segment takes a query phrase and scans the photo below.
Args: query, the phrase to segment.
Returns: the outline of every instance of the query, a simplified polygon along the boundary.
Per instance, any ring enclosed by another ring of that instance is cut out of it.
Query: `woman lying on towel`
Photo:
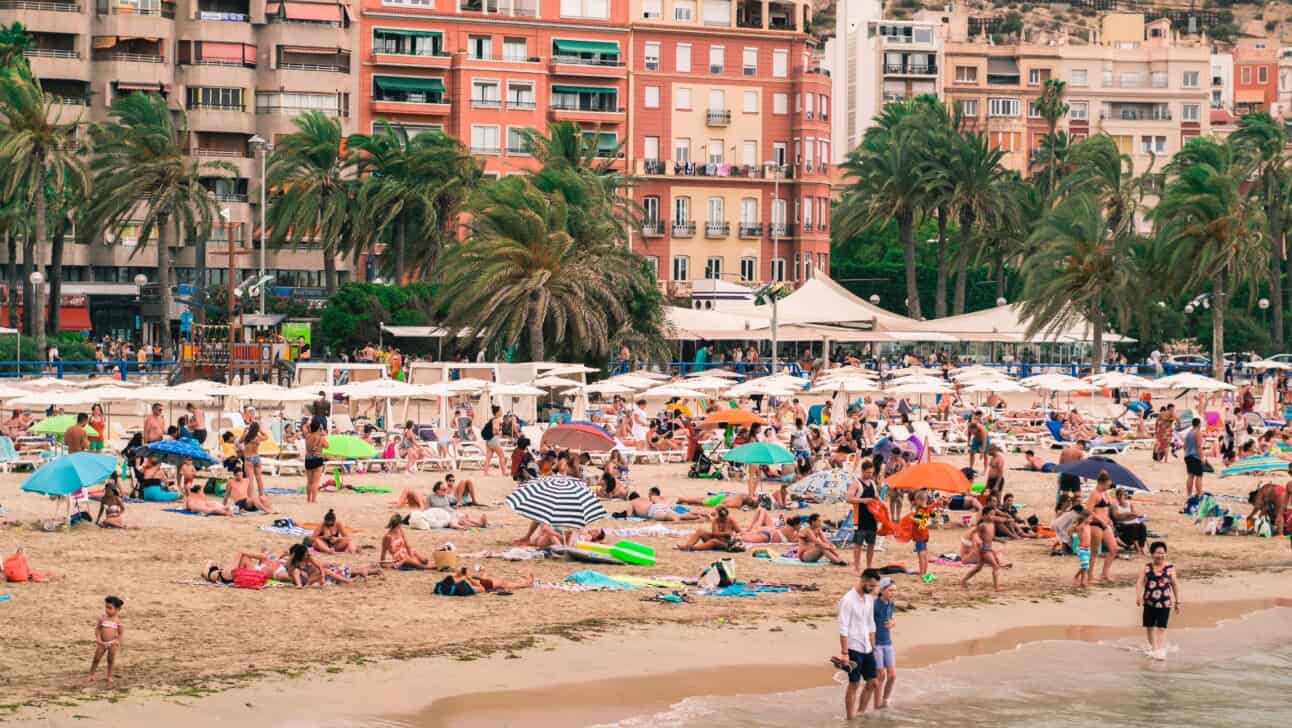
[[[774,517],[767,509],[760,507],[755,511],[753,519],[748,528],[740,533],[740,539],[745,543],[761,544],[768,543],[794,543],[797,539],[798,533],[802,523],[801,517],[796,515],[782,521]]]
[[[435,593],[444,596],[471,596],[478,593],[487,593],[510,594],[513,590],[533,587],[536,581],[532,572],[526,580],[511,582],[488,576],[480,566],[476,566],[474,574],[468,574],[467,567],[461,567],[453,574],[436,584]]]
[[[352,583],[358,578],[381,575],[379,566],[358,567],[335,563],[320,563],[305,544],[296,544],[291,547],[287,562],[287,570],[291,580],[298,588]]]
[[[202,571],[202,578],[206,581],[216,584],[232,585],[234,581],[234,572],[238,569],[249,569],[262,572],[267,579],[284,582],[290,582],[291,578],[286,567],[284,560],[269,553],[262,553],[240,552],[233,563],[224,567],[215,561],[206,561]]]

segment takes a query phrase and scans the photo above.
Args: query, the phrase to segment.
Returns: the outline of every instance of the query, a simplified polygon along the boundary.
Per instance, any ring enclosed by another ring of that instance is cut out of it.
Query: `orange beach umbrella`
[[[885,481],[890,488],[901,490],[914,490],[926,488],[943,492],[961,494],[970,492],[971,481],[958,469],[945,463],[927,462],[909,467],[891,476]]]
[[[739,408],[728,408],[712,414],[705,418],[702,423],[702,427],[713,427],[724,424],[738,426],[744,426],[754,424],[766,424],[765,419],[754,413]]]

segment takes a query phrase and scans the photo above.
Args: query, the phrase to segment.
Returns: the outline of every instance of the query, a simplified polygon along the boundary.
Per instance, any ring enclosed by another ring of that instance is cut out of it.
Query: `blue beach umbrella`
[[[1096,479],[1101,472],[1107,472],[1115,486],[1146,492],[1150,492],[1149,488],[1141,479],[1128,469],[1115,461],[1105,457],[1094,456],[1058,466],[1056,472],[1073,475],[1080,478],[1092,480]]]
[[[212,456],[193,440],[185,438],[178,440],[161,440],[146,444],[139,450],[139,454],[145,457],[156,458],[161,461],[178,466],[186,459],[191,458],[194,463],[195,467],[206,467],[214,464],[215,460]]]
[[[20,490],[52,496],[68,496],[81,489],[105,481],[116,469],[117,461],[116,456],[79,452],[59,457],[43,465],[23,482]]]

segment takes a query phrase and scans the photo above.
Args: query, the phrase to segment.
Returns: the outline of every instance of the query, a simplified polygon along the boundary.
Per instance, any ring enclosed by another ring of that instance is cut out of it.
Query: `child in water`
[[[1083,510],[1078,516],[1074,525],[1074,531],[1078,542],[1076,551],[1079,561],[1079,567],[1073,579],[1074,586],[1085,588],[1090,584],[1091,542],[1091,535],[1090,512]]]
[[[119,619],[119,612],[125,603],[116,596],[107,596],[105,600],[105,614],[95,622],[95,637],[96,647],[87,681],[93,681],[100,660],[106,655],[106,686],[112,687],[115,658],[123,636],[124,628]]]

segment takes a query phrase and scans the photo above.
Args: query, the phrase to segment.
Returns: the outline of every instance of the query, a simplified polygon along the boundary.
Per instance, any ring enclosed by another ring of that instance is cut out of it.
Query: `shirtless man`
[[[866,440],[870,442],[874,441],[881,413],[873,398],[866,401],[862,409],[861,414]]]
[[[191,402],[186,405],[186,410],[189,416],[188,427],[192,434],[195,441],[200,445],[204,445],[208,434],[205,421],[205,413],[193,403]]]
[[[154,403],[151,407],[151,414],[145,419],[143,427],[143,438],[145,444],[159,441],[163,439],[166,429],[165,421],[162,416],[162,405],[159,403]]]
[[[987,458],[987,464],[986,489],[989,493],[993,493],[999,497],[1003,492],[1006,464],[1000,445],[993,444],[988,447]]]
[[[982,423],[980,414],[976,411],[972,414],[968,428],[969,446],[969,469],[973,469],[977,454],[982,453],[985,465],[987,458],[988,436],[986,426]]]
[[[1280,537],[1284,535],[1289,501],[1288,491],[1292,481],[1281,485],[1274,483],[1263,483],[1249,493],[1248,501],[1252,506],[1252,511],[1248,518],[1263,514],[1271,518],[1271,532],[1273,536]],[[1288,472],[1292,475],[1292,465]]]
[[[68,454],[86,451],[89,446],[89,440],[86,428],[88,421],[88,415],[84,413],[79,413],[76,417],[76,422],[65,431],[63,439],[66,450]]]
[[[1058,495],[1056,499],[1056,511],[1064,495],[1070,493],[1080,494],[1081,488],[1081,480],[1078,476],[1060,473],[1058,477]],[[1059,466],[1078,461],[1085,457],[1086,442],[1081,439],[1063,448],[1059,456]]]
[[[628,505],[630,513],[635,516],[664,522],[702,520],[704,516],[677,505],[675,499],[668,499],[663,497],[658,487],[652,487],[648,492],[648,497],[643,497],[635,492],[629,494]]]
[[[248,482],[243,475],[243,465],[240,458],[235,457],[225,461],[225,467],[231,473],[226,482],[223,506],[227,509],[231,504],[242,511],[254,512],[273,513],[272,505],[266,497],[249,493]]]
[[[754,508],[758,507],[758,499],[750,496],[723,492],[701,498],[677,498],[676,502],[683,505],[702,506],[714,508],[723,507],[740,509],[745,507]]]
[[[975,527],[972,536],[976,546],[978,558],[977,562],[961,581],[962,588],[967,588],[970,580],[986,565],[991,567],[993,586],[996,591],[1000,591],[999,574],[1001,564],[993,549],[996,529],[994,520],[995,512],[994,506],[988,505],[983,507],[978,523]]]

